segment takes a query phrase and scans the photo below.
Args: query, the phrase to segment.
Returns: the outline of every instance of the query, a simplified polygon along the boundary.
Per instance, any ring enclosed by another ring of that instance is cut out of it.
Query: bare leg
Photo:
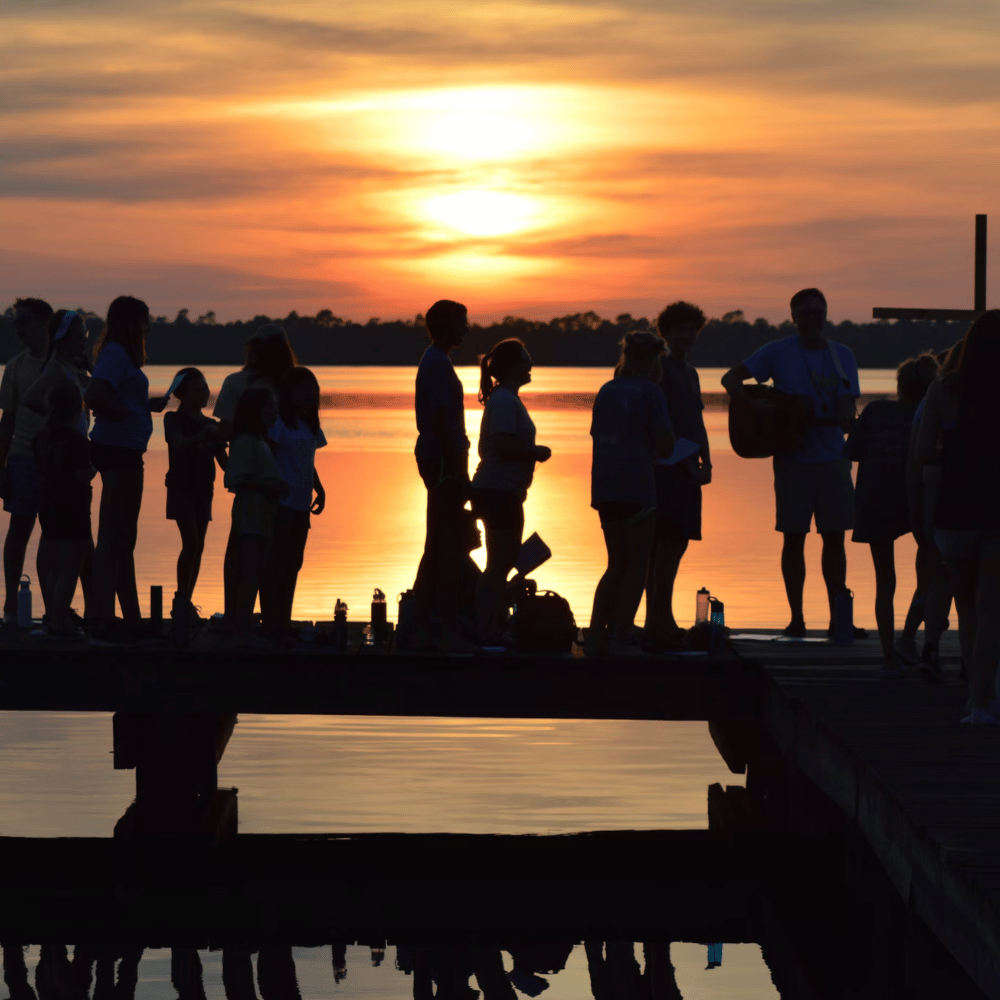
[[[971,662],[975,664],[974,673],[976,680],[974,699],[977,707],[990,706],[997,698],[995,687],[998,662],[1000,658],[1000,546],[986,546],[980,555],[976,601],[976,634],[972,649]]]
[[[107,469],[102,475],[103,486],[99,516],[98,538],[93,560],[94,615],[100,623],[107,624],[114,619],[114,600],[116,589],[122,602],[122,617],[130,624],[135,625],[141,620],[135,582],[133,551],[136,537],[136,528],[142,493],[143,475],[140,469]]]
[[[53,582],[52,578],[57,570],[57,564],[58,558],[55,554],[53,544],[47,540],[43,531],[40,538],[36,556],[36,571],[45,611],[51,619]]]
[[[521,544],[523,528],[496,528],[484,521],[486,531],[487,565],[477,582],[476,593],[477,631],[480,642],[487,643],[495,640],[499,632],[498,619],[501,610],[503,593],[507,578],[517,559]]]
[[[830,627],[834,627],[836,618],[835,605],[837,595],[842,592],[846,585],[846,554],[844,542],[844,532],[827,532],[822,534],[822,553],[821,560],[822,572],[828,595],[830,615],[829,619]]]
[[[894,563],[894,541],[869,542],[875,571],[876,583],[875,614],[883,655],[883,663],[891,669],[895,664],[894,635],[894,597],[896,586],[896,575]]]
[[[238,540],[240,555],[240,576],[235,601],[233,628],[233,638],[245,638],[250,636],[252,627],[252,619],[257,598],[261,574],[265,566],[268,542],[263,536],[246,535]]]
[[[615,522],[619,532],[616,542],[620,552],[619,584],[615,593],[614,614],[612,624],[612,643],[620,645],[628,642],[633,628],[635,615],[642,597],[655,527],[655,518],[651,513],[638,522]]]
[[[89,546],[89,540],[58,540],[50,543],[52,550],[53,564],[50,574],[50,586],[51,602],[49,608],[49,624],[50,630],[61,633],[67,632],[70,627],[69,615],[71,602],[76,589],[81,567]]]
[[[916,579],[916,587],[907,612],[902,631],[901,640],[909,645],[914,643],[917,630],[920,624],[925,620],[927,601],[930,583],[933,573],[933,563],[926,539],[918,542],[918,546],[915,563]]]
[[[653,554],[649,561],[646,580],[647,612],[644,636],[661,640],[670,640],[679,629],[674,616],[672,606],[674,585],[681,560],[689,544],[688,538],[660,537],[655,543]]]
[[[23,572],[26,549],[30,536],[35,524],[36,517],[26,517],[18,515],[10,515],[3,553],[6,592],[4,611],[5,617],[17,619],[17,596],[20,578]]]
[[[791,625],[804,626],[803,596],[806,571],[804,555],[805,533],[784,532],[783,537],[783,545],[781,557],[781,570],[791,614]]]
[[[991,698],[980,704],[974,699],[982,684],[977,674],[977,665],[973,656],[976,640],[977,622],[977,592],[979,580],[979,557],[944,557],[954,594],[954,599],[958,615],[961,653],[968,671],[969,707],[984,708],[988,706]]]

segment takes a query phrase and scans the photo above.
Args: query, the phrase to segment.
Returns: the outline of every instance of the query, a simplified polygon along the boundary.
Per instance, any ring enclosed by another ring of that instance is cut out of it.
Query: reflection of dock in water
[[[738,642],[727,656],[620,660],[549,656],[475,657],[251,654],[237,662],[195,652],[137,651],[46,652],[7,648],[0,709],[115,711],[115,766],[137,767],[137,799],[108,841],[0,841],[8,904],[0,925],[11,930],[17,917],[71,922],[85,907],[109,910],[129,898],[134,919],[193,921],[229,912],[236,923],[279,912],[308,937],[310,921],[345,927],[344,934],[442,932],[498,934],[502,920],[513,920],[526,935],[562,927],[569,936],[609,935],[614,927],[630,939],[750,940],[761,887],[801,882],[807,894],[839,892],[845,871],[866,885],[879,878],[895,890],[880,898],[869,929],[886,945],[883,973],[894,977],[900,962],[920,964],[939,940],[987,994],[1000,997],[1000,915],[995,896],[1000,860],[992,832],[1000,816],[994,792],[1000,753],[992,732],[958,726],[966,692],[953,671],[958,649],[952,636],[942,647],[947,683],[931,687],[914,678],[880,682],[875,642],[848,646]],[[350,836],[273,838],[236,835],[236,791],[217,789],[216,770],[238,712],[706,720],[728,766],[747,775],[746,788],[709,789],[710,831],[583,834],[563,837]]]

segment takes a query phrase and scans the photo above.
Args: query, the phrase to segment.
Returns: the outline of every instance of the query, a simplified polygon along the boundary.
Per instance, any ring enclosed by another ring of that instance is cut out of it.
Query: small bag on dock
[[[517,651],[569,653],[577,634],[577,627],[568,600],[551,591],[540,591],[520,598],[511,624]]]

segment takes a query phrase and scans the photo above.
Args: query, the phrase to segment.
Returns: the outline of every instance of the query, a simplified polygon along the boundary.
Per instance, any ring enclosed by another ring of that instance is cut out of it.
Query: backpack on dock
[[[560,653],[569,653],[577,634],[577,626],[568,601],[553,591],[540,591],[532,594],[528,593],[518,600],[511,627],[518,651]]]

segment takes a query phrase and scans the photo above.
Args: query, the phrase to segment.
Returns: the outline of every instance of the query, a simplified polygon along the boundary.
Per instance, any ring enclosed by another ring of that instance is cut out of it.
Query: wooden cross
[[[987,215],[978,213],[975,217],[974,307],[972,310],[963,309],[901,308],[875,307],[872,313],[874,319],[969,320],[973,320],[986,309]]]

